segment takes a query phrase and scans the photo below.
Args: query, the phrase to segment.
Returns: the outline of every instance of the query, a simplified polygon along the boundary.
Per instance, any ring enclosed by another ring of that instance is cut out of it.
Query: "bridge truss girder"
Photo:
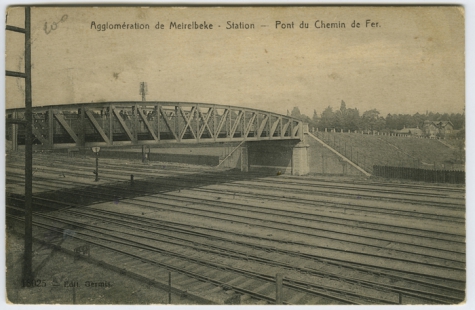
[[[48,149],[60,148],[103,146],[107,147],[132,145],[153,144],[234,142],[249,141],[303,139],[304,125],[302,121],[291,117],[265,111],[240,107],[198,103],[152,102],[111,102],[37,107],[33,109],[33,130],[35,147]],[[21,124],[24,113],[24,109],[10,109],[6,111],[7,123],[14,123]],[[22,129],[18,133],[18,141],[22,145]],[[8,116],[15,119],[8,122]]]

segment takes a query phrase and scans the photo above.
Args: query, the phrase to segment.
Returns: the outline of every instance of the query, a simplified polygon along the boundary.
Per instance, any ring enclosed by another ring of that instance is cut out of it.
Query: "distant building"
[[[404,127],[403,129],[399,130],[392,131],[395,132],[393,133],[400,134],[416,136],[420,136],[424,135],[424,134],[423,130],[419,129],[418,127],[414,128],[408,128]]]
[[[454,130],[453,128],[453,124],[449,121],[431,121],[427,120],[425,121],[424,122],[423,131],[426,136],[432,138],[441,137],[445,137],[452,134]]]

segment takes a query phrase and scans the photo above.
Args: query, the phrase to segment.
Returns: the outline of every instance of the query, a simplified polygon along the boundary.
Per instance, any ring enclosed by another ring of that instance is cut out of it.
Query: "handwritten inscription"
[[[48,34],[57,29],[59,24],[62,23],[63,23],[68,19],[68,15],[64,14],[62,17],[59,21],[51,23],[52,24],[48,26],[48,22],[45,22],[44,26],[44,30],[46,34]]]

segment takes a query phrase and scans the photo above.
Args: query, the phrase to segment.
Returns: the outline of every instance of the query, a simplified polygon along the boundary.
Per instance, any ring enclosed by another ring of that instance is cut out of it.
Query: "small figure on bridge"
[[[123,118],[121,119],[126,120],[127,117],[125,113],[124,114],[124,110],[121,110],[119,113],[119,115]]]

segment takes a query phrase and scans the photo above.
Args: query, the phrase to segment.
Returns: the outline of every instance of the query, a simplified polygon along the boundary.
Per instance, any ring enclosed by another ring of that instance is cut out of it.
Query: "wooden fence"
[[[435,183],[442,183],[465,184],[465,171],[449,170],[433,170],[414,168],[391,166],[385,166],[373,165],[373,175],[383,177],[389,178],[408,179],[416,181],[421,181]]]

